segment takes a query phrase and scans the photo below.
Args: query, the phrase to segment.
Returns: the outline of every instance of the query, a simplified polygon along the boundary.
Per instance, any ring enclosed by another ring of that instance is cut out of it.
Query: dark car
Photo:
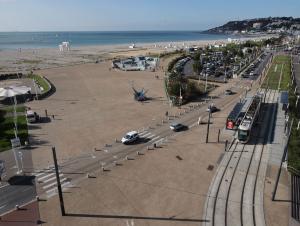
[[[232,95],[233,94],[232,90],[228,89],[229,90],[225,90],[225,95]]]
[[[175,123],[177,122],[173,123],[170,125],[170,129],[176,132],[182,130],[186,129],[188,127],[180,123]]]
[[[219,111],[220,109],[219,110],[216,106],[212,105],[208,107],[206,111],[212,113]]]

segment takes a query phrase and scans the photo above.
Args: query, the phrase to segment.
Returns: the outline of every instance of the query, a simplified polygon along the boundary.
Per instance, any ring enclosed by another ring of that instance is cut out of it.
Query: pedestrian
[[[165,116],[168,117],[168,111],[166,111]]]
[[[48,117],[47,109],[45,109],[45,116]]]
[[[53,120],[56,118],[54,117],[56,116],[52,115]]]

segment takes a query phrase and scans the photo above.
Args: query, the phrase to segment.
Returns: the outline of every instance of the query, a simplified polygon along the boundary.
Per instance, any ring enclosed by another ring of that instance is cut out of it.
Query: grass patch
[[[7,113],[13,113],[14,111],[14,107],[12,106],[8,106],[10,107],[4,107],[3,110]],[[18,113],[22,112],[25,112],[25,106],[17,106],[16,108],[16,112],[20,112]]]
[[[45,78],[42,77],[42,76],[34,74],[31,74],[27,77],[34,79],[39,86],[43,88],[42,94],[43,93],[45,93],[49,91],[50,90],[50,86],[49,86],[48,82],[46,82]]]
[[[15,137],[14,130],[14,118],[12,117],[4,117],[5,111],[1,111],[0,116],[0,152],[11,149],[11,145],[10,140],[14,138]],[[24,144],[25,140],[27,140],[28,136],[28,132],[26,116],[22,116],[18,116],[18,121],[17,119],[18,127],[18,135],[20,139],[22,144]]]
[[[300,104],[296,105],[297,98],[295,94],[294,95],[295,83],[294,86],[290,86],[289,91],[289,119],[293,118],[294,120],[293,128],[292,128],[290,140],[288,146],[288,166],[293,168],[300,172],[300,130],[297,130],[297,126],[299,121],[300,121]]]
[[[291,67],[290,62],[291,64],[291,60],[290,56],[280,55],[275,57],[269,70],[266,78],[262,86],[262,88],[267,88],[277,90],[278,88],[281,90],[289,90],[289,85],[291,84],[290,75]],[[279,81],[280,83],[280,87],[278,87],[279,85]],[[281,76],[281,80],[280,82],[280,78]]]

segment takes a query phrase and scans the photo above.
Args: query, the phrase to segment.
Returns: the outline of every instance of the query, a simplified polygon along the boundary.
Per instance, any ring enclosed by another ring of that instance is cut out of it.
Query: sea
[[[69,41],[72,47],[78,47],[100,45],[114,45],[140,43],[174,42],[179,41],[215,40],[226,39],[230,35],[207,34],[197,31],[128,31],[98,32],[92,31],[94,32],[0,32],[0,49],[20,49],[53,48],[57,48],[60,43],[64,41]]]

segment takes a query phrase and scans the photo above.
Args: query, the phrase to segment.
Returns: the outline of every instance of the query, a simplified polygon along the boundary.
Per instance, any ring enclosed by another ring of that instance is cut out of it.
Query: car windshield
[[[131,137],[131,136],[127,134],[126,136],[125,134],[125,139],[130,139]]]

